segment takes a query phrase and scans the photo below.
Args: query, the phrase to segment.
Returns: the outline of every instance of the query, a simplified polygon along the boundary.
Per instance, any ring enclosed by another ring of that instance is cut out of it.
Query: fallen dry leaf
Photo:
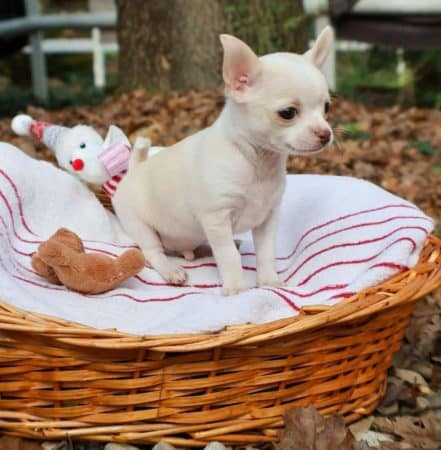
[[[370,446],[369,445],[369,444],[364,441],[360,441],[362,442],[356,442],[354,446],[354,450],[375,450],[375,448]]]
[[[406,329],[406,337],[412,347],[414,355],[418,357],[426,357],[434,352],[436,341],[441,334],[441,291],[437,291],[423,300],[417,303],[410,326]]]
[[[383,442],[385,443],[381,443],[377,450],[404,450],[406,449],[411,450],[412,447],[410,447],[406,444],[405,443],[393,442]]]
[[[0,450],[41,450],[41,445],[39,442],[27,439],[25,439],[13,436],[9,436],[5,435],[5,436],[0,437]]]
[[[397,436],[414,446],[415,450],[419,449],[430,450],[439,450],[441,441],[441,416],[431,412],[420,417],[404,416],[393,419],[381,418],[375,418],[373,425],[374,428],[384,432],[393,434]]]
[[[355,445],[355,440],[350,431],[346,428],[343,417],[336,414],[326,419],[313,407],[306,408],[296,408],[284,414],[285,423],[285,427],[279,434],[279,443],[275,445],[276,450],[340,450],[369,449],[364,443],[357,447]]]

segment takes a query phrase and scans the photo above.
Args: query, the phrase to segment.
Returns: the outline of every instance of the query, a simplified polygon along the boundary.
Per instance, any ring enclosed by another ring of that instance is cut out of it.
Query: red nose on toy
[[[80,171],[84,168],[84,164],[83,160],[79,159],[74,159],[76,160],[72,161],[72,168],[76,171]]]

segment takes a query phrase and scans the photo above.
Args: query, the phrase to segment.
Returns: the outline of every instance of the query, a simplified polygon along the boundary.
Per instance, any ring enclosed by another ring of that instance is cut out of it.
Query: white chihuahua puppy
[[[333,40],[332,30],[328,27],[319,36],[313,48],[303,55],[288,53],[273,53],[259,58],[244,42],[232,36],[221,34],[220,39],[224,50],[223,73],[226,95],[226,104],[218,119],[210,126],[161,151],[151,158],[145,158],[143,151],[132,154],[128,172],[120,183],[113,200],[115,210],[125,230],[139,245],[150,264],[168,283],[181,284],[186,281],[186,271],[165,255],[169,252],[188,253],[208,241],[212,249],[223,283],[222,294],[228,295],[236,294],[246,289],[241,264],[241,258],[233,238],[234,234],[252,230],[257,262],[257,286],[282,286],[275,269],[275,237],[279,206],[285,185],[286,171],[285,166],[288,155],[309,155],[319,152],[332,143],[333,135],[326,118],[330,100],[326,81],[319,69],[326,58]]]

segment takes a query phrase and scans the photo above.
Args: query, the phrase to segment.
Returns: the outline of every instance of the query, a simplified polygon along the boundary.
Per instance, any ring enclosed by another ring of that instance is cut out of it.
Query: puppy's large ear
[[[224,51],[223,66],[223,77],[226,87],[226,94],[238,103],[246,101],[246,94],[250,87],[254,85],[262,71],[262,65],[259,59],[249,46],[239,39],[231,35],[221,34],[220,39]]]
[[[319,68],[322,66],[328,55],[332,45],[334,38],[334,33],[331,27],[328,24],[322,31],[318,37],[313,47],[304,54],[305,57],[310,60],[313,64]]]
[[[109,129],[104,141],[103,146],[105,148],[115,143],[122,143],[130,147],[131,145],[127,137],[123,131],[118,127],[114,125],[110,125]]]

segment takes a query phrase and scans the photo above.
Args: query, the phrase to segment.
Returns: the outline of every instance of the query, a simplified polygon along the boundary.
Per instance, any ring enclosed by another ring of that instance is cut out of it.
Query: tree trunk
[[[120,85],[124,90],[142,87],[154,90],[181,90],[210,88],[219,86],[221,79],[221,50],[218,35],[226,31],[227,25],[222,0],[116,0],[119,21],[118,34],[120,49],[119,63]]]
[[[221,83],[221,65],[222,53],[218,35],[227,32],[233,33],[247,43],[260,55],[276,51],[286,51],[303,52],[306,48],[308,37],[308,22],[304,14],[302,0],[121,0],[116,0],[119,21],[118,34],[120,48],[119,61],[120,85],[123,90],[127,90],[142,87],[152,90],[185,90],[218,87]]]
[[[233,34],[248,43],[258,55],[263,55],[268,53],[284,51],[303,53],[307,48],[309,33],[309,21],[304,12],[302,0],[228,0],[225,9]]]

